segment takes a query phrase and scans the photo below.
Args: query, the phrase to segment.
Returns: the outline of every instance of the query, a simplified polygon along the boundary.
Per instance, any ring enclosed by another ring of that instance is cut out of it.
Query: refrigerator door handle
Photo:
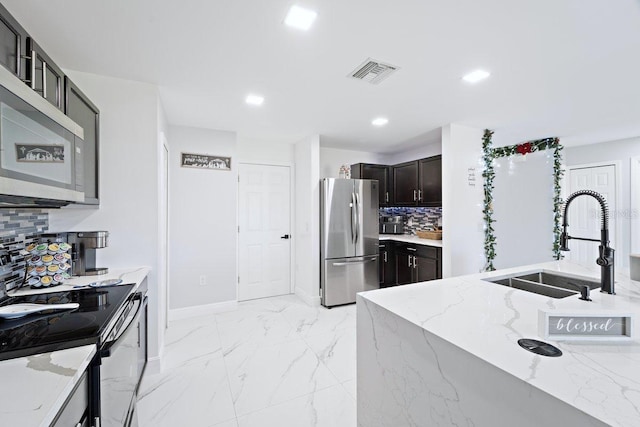
[[[351,193],[351,233],[352,243],[356,244],[355,243],[356,239],[355,233],[356,219],[354,218],[357,214],[356,207],[356,202],[355,193]]]
[[[356,207],[356,212],[355,219],[356,217],[355,238],[355,242],[357,243],[359,239],[360,235],[360,226],[361,228],[360,219],[360,199],[358,193],[354,193],[355,197]]]
[[[375,261],[377,257],[377,254],[376,256],[368,257],[367,258],[350,261],[334,262],[331,264],[334,266],[345,266],[357,264],[362,264]]]

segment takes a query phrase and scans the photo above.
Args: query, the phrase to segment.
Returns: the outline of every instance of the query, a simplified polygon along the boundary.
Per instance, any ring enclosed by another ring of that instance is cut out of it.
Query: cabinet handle
[[[407,248],[408,251],[413,251],[414,253],[417,249],[416,248],[408,247]]]
[[[31,62],[30,65],[31,73],[30,78],[31,76],[30,82],[31,88],[32,90],[36,90],[36,80],[35,76],[36,70],[36,54],[35,50],[31,50],[31,57],[29,58]]]
[[[387,253],[385,250],[383,254],[383,259],[386,264],[387,261]]]
[[[421,201],[422,199],[422,192],[419,188],[418,193],[418,201]]]
[[[408,267],[411,268],[412,266],[412,256],[408,256]]]
[[[389,194],[387,191],[385,194],[385,202],[387,202],[388,204],[389,200]]]
[[[413,257],[413,268],[416,269],[417,267],[416,257],[414,255]]]
[[[47,65],[45,61],[43,61],[42,66],[42,74],[43,84],[42,95],[45,99],[47,96],[47,90],[46,75]]]
[[[415,190],[413,190],[413,201],[417,201],[417,191]]]

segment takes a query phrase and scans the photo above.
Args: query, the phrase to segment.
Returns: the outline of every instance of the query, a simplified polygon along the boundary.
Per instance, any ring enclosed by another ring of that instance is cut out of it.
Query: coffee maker
[[[40,241],[61,242],[65,242],[72,246],[71,260],[72,262],[71,275],[76,276],[99,275],[108,274],[108,268],[100,268],[96,267],[96,249],[104,248],[108,246],[108,231],[91,231],[89,232],[67,232],[44,234],[40,236]]]

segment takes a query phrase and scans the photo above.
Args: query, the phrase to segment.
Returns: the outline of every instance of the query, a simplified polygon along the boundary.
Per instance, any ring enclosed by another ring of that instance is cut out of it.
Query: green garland
[[[494,168],[495,159],[519,154],[524,155],[542,150],[553,149],[553,158],[554,191],[553,204],[554,226],[553,232],[554,236],[553,249],[554,259],[561,259],[560,245],[561,223],[561,209],[563,202],[561,198],[561,181],[564,174],[562,167],[562,146],[557,138],[547,138],[515,145],[496,148],[492,148],[492,139],[493,131],[486,129],[483,136],[483,154],[484,170],[482,175],[484,179],[484,197],[483,216],[485,224],[484,232],[485,236],[484,247],[486,262],[484,271],[491,271],[495,270],[493,263],[496,256],[496,239],[494,234],[493,203],[493,194],[495,173]]]
[[[484,197],[483,216],[485,224],[484,231],[485,238],[484,243],[485,259],[486,257],[485,271],[491,271],[495,270],[493,263],[496,255],[495,250],[496,240],[494,234],[493,224],[495,221],[492,216],[493,212],[492,204],[493,202],[493,194],[495,173],[493,164],[494,156],[494,151],[492,147],[492,139],[493,131],[486,129],[483,136],[483,154],[484,170],[482,175],[484,179]]]

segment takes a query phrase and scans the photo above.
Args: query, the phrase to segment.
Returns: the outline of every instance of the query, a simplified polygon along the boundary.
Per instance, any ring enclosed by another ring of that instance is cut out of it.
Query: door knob
[[[288,234],[286,234],[280,237],[282,239],[289,239],[290,237],[290,235]]]

